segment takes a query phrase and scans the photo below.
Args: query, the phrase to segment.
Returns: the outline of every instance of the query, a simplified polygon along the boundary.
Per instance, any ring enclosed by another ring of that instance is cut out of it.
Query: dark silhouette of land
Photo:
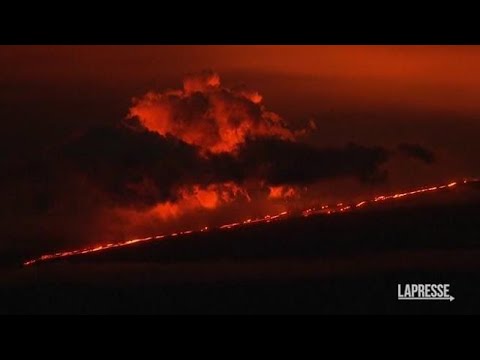
[[[316,313],[480,313],[480,210],[479,189],[476,185],[436,196],[426,195],[419,199],[377,205],[351,213],[294,218],[274,223],[200,233],[54,261],[20,269],[11,269],[5,272],[0,290],[0,313],[7,313]],[[396,299],[398,283],[449,283],[454,301],[401,302]]]

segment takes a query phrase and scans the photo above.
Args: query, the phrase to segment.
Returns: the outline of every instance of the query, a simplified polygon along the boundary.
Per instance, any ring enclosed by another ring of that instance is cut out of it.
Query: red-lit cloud
[[[233,151],[249,137],[264,136],[272,136],[284,139],[294,140],[294,134],[286,125],[279,115],[266,109],[262,102],[262,97],[258,92],[242,88],[233,89],[222,86],[219,75],[213,72],[208,71],[198,74],[185,76],[183,89],[158,92],[152,91],[141,97],[134,100],[134,104],[130,110],[130,117],[137,117],[147,129],[157,132],[161,135],[171,135],[189,144],[199,146],[202,150],[217,153]]]

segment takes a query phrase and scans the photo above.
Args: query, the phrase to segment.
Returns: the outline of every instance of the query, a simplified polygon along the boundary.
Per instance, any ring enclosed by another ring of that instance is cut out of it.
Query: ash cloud
[[[385,175],[380,168],[389,159],[389,151],[380,147],[369,147],[353,144],[349,144],[342,148],[316,148],[306,144],[271,137],[249,139],[233,153],[203,154],[200,148],[186,143],[171,136],[163,136],[145,129],[133,129],[122,126],[94,129],[64,148],[65,155],[74,164],[76,169],[87,176],[92,183],[107,195],[112,204],[123,206],[146,207],[162,202],[176,202],[181,198],[180,190],[190,186],[208,186],[214,184],[231,182],[241,185],[249,181],[254,180],[265,185],[303,185],[339,177],[353,177],[365,182],[372,182],[384,179]]]
[[[433,152],[420,145],[416,144],[406,143],[402,143],[397,146],[397,150],[404,156],[422,161],[427,164],[431,164],[435,162],[435,156]]]
[[[119,124],[119,126],[99,128],[90,130],[83,136],[65,146],[63,155],[74,164],[75,169],[88,176],[91,181],[107,195],[110,201],[116,205],[126,206],[133,205],[152,206],[159,202],[176,201],[177,197],[175,190],[181,185],[191,184],[192,174],[200,173],[204,160],[200,157],[198,149],[171,136],[161,136],[156,133],[143,129],[132,129]]]
[[[318,148],[303,143],[289,141],[273,138],[263,138],[248,141],[240,149],[238,155],[240,167],[247,176],[254,176],[265,181],[271,185],[301,185],[310,184],[318,181],[340,177],[353,177],[363,182],[372,182],[384,180],[386,175],[380,168],[389,158],[389,151],[381,147],[367,147],[351,143],[342,148]]]

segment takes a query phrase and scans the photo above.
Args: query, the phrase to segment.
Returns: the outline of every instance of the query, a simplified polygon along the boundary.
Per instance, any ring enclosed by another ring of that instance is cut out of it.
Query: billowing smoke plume
[[[26,223],[26,227],[46,232],[49,237],[90,239],[115,241],[119,236],[141,235],[141,231],[131,231],[146,222],[158,232],[158,221],[177,219],[192,213],[198,219],[198,209],[207,212],[224,205],[240,202],[264,201],[297,198],[307,185],[337,178],[353,178],[365,183],[375,183],[387,179],[384,167],[392,152],[384,148],[349,144],[339,148],[315,147],[302,142],[298,137],[306,132],[291,129],[279,116],[264,107],[260,93],[242,88],[231,89],[221,85],[219,76],[211,71],[185,78],[183,89],[160,92],[150,92],[134,101],[127,118],[112,126],[92,129],[60,146],[54,147],[25,171],[25,193],[15,193],[14,206],[25,208],[24,204],[31,202],[33,220]],[[433,161],[433,154],[419,147],[402,144],[398,149],[409,156],[419,158],[427,162]],[[13,179],[18,187],[22,182],[19,176]]]
[[[162,135],[169,134],[189,144],[199,146],[201,149],[216,153],[233,151],[249,137],[264,136],[273,136],[283,139],[294,139],[294,133],[288,129],[280,116],[267,110],[262,103],[262,96],[255,91],[251,91],[243,88],[231,89],[222,86],[218,74],[207,71],[200,74],[187,76],[184,81],[183,89],[160,92],[149,92],[144,96],[134,100],[134,104],[130,110],[130,117],[137,117],[146,128]]]
[[[251,199],[249,190],[256,187],[264,189],[263,195],[269,199],[289,198],[297,194],[296,187],[308,185],[323,180],[344,177],[355,178],[362,182],[372,183],[385,180],[386,172],[380,168],[389,158],[390,152],[383,148],[348,144],[342,148],[330,148],[314,147],[298,141],[296,136],[306,131],[294,131],[276,114],[266,109],[258,92],[240,88],[231,89],[221,85],[219,74],[208,71],[195,75],[185,77],[183,89],[148,93],[142,97],[134,99],[128,117],[115,126],[93,129],[62,147],[53,157],[67,165],[69,169],[84,178],[101,197],[104,205],[142,210],[155,209],[161,217],[176,216],[188,209],[201,208],[212,209],[241,197],[247,201]],[[418,145],[402,144],[398,148],[401,153],[429,162],[433,161],[433,154]],[[49,163],[45,168],[61,168]]]

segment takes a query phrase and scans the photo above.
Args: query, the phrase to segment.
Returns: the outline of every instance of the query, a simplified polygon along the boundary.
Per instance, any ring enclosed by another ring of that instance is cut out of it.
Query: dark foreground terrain
[[[130,314],[239,313],[349,314],[354,313],[480,313],[480,203],[477,189],[443,195],[444,199],[425,198],[423,202],[400,202],[394,206],[385,204],[344,214],[291,219],[275,223],[196,234],[55,261],[24,268],[9,268],[2,272],[0,292],[0,313],[126,313]],[[398,283],[448,283],[455,301],[397,301]],[[449,201],[457,196],[462,201]]]

